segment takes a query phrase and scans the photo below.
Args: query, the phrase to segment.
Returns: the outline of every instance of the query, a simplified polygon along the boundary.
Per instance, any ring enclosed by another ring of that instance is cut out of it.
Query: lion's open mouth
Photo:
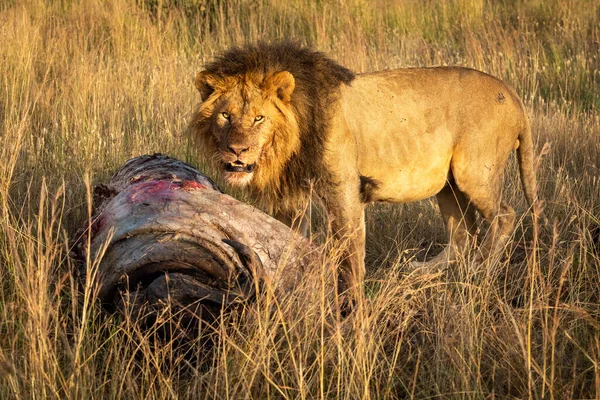
[[[239,172],[252,173],[256,167],[256,163],[248,164],[242,164],[235,162],[233,163],[225,163],[225,170],[228,172]]]

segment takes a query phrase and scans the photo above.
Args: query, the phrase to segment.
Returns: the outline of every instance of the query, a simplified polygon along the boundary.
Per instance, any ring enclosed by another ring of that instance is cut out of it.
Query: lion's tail
[[[536,177],[534,163],[534,155],[532,134],[530,124],[524,110],[523,109],[525,125],[524,128],[520,133],[518,137],[519,141],[519,145],[517,149],[517,156],[519,165],[522,184],[524,193],[529,206],[532,208],[537,198]]]

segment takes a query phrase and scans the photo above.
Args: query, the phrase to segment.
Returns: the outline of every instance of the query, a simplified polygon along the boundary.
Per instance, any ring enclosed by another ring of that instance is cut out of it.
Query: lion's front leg
[[[340,192],[330,195],[326,200],[326,206],[330,219],[334,237],[340,246],[342,253],[342,257],[339,269],[339,293],[347,292],[357,299],[363,297],[363,283],[365,275],[365,235],[364,206],[358,199],[359,192],[349,185]]]
[[[363,293],[363,283],[365,275],[365,266],[364,262],[365,256],[365,229],[363,224],[347,230],[337,230],[336,237],[342,244],[342,259],[339,272],[340,284],[338,287],[340,293],[348,290],[354,297],[362,297]],[[364,217],[360,219],[364,223]]]

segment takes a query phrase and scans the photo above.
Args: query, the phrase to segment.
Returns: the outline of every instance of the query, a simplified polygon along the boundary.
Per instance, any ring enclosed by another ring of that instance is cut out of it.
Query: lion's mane
[[[295,88],[290,100],[291,110],[297,123],[297,128],[280,126],[278,134],[278,148],[266,149],[265,162],[262,173],[270,181],[252,185],[252,190],[260,192],[257,196],[271,212],[295,207],[304,196],[310,181],[318,180],[327,185],[329,179],[322,164],[325,143],[331,118],[332,105],[336,100],[337,88],[343,84],[349,84],[354,78],[354,73],[329,58],[324,54],[293,42],[282,42],[273,44],[262,43],[230,49],[205,66],[206,71],[225,77],[241,77],[259,74],[265,75],[286,70],[294,76]],[[206,154],[211,154],[216,151],[215,143],[209,130],[211,115],[203,115],[198,109],[193,116],[190,127]],[[289,153],[280,148],[288,143],[297,143],[297,140],[286,140],[289,135],[300,135],[300,148],[285,159]]]

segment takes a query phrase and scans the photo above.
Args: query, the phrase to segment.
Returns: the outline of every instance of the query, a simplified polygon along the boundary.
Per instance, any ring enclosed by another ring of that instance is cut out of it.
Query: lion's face
[[[274,133],[274,128],[277,124],[278,112],[270,98],[266,98],[257,87],[245,96],[241,92],[240,88],[235,88],[222,94],[216,104],[213,114],[212,136],[214,136],[218,152],[217,156],[222,165],[224,176],[230,184],[242,186],[249,183],[260,159],[265,146],[271,143]]]
[[[221,77],[201,71],[196,80],[196,85],[200,91],[204,102],[200,109],[199,115],[204,119],[203,124],[208,124],[205,134],[209,136],[213,143],[211,156],[229,184],[237,186],[245,186],[250,184],[256,174],[260,174],[261,170],[267,168],[277,141],[277,136],[291,124],[288,120],[290,95],[294,87],[293,77],[288,72],[281,72],[265,77]]]

